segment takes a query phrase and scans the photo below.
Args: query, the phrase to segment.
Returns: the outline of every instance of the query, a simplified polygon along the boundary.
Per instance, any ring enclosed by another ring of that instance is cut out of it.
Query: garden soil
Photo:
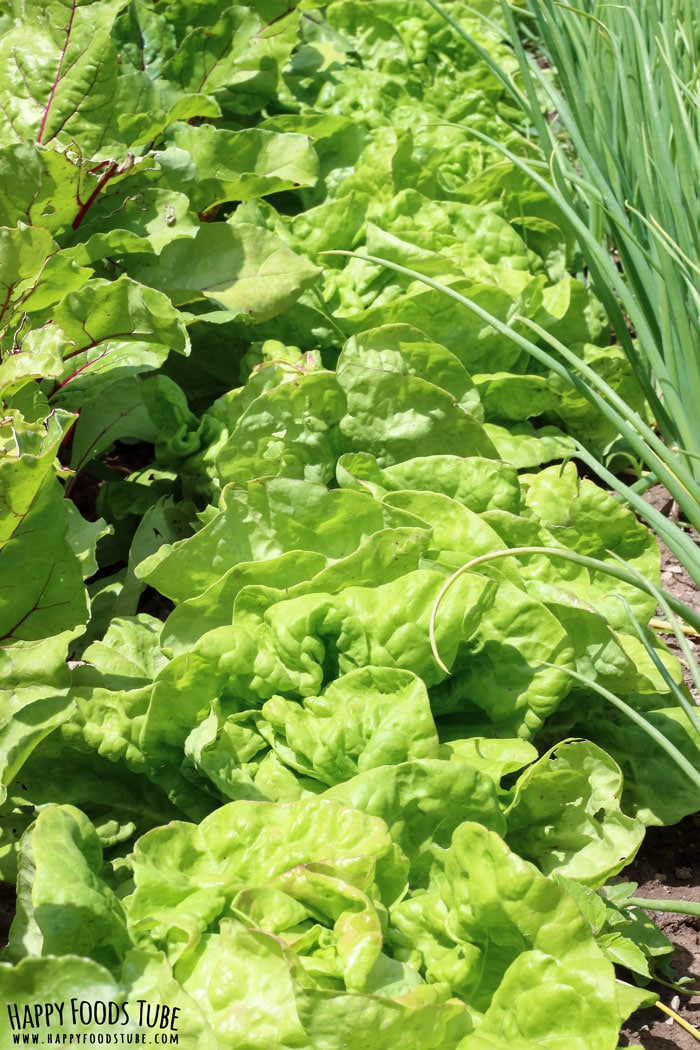
[[[651,898],[700,902],[700,815],[694,815],[674,827],[649,829],[641,851],[623,875],[627,880],[637,882],[640,887],[636,895]],[[661,1000],[696,1028],[700,1028],[700,918],[674,913],[649,912],[651,916],[674,946],[672,966],[679,978],[689,979],[688,987],[699,990],[696,996],[679,995],[670,989],[659,989]],[[623,1031],[621,1046],[642,1046],[646,1050],[697,1050],[700,1045],[696,1039],[655,1007],[633,1015]],[[662,548],[662,587],[694,609],[700,608],[700,591],[669,552]],[[674,509],[662,488],[652,489],[646,498],[662,512],[672,515]],[[692,643],[700,662],[700,639]]]
[[[624,873],[625,878],[640,884],[636,895],[650,898],[700,902],[700,817],[694,816],[673,827],[649,829],[643,847],[635,861]],[[620,1040],[621,1046],[642,1046],[646,1050],[698,1050],[699,1042],[656,1007],[635,1013],[629,1021]],[[672,966],[679,978],[690,978],[689,987],[700,990],[700,918],[673,913],[649,912],[651,916],[674,946]],[[660,999],[696,1028],[700,1028],[700,996],[679,995],[671,989],[658,988]]]

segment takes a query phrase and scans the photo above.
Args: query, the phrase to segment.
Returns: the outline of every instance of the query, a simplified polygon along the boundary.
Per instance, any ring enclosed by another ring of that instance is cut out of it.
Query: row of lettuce
[[[2,1000],[31,1007],[51,1000],[123,1003],[121,1031],[137,1031],[139,999],[177,1009],[179,1046],[254,1048],[527,1050],[536,1044],[614,1050],[622,1021],[645,994],[615,979],[614,961],[642,974],[669,946],[642,913],[620,909],[606,884],[636,854],[648,824],[671,823],[698,809],[697,793],[640,724],[609,705],[596,689],[610,690],[694,761],[693,732],[663,677],[682,670],[651,633],[656,659],[637,631],[654,616],[655,597],[567,555],[626,561],[651,582],[659,579],[658,544],[631,513],[575,469],[575,438],[613,455],[616,436],[582,399],[496,331],[431,288],[347,252],[378,254],[447,283],[516,329],[522,315],[573,347],[639,409],[643,403],[597,303],[576,277],[576,250],[542,191],[469,131],[485,131],[524,157],[538,158],[489,68],[423,0],[339,0],[333,3],[107,0],[0,3],[0,216],[0,440],[0,669],[6,688],[0,706],[0,878],[17,884],[18,911],[0,969]],[[444,5],[501,63],[511,63],[492,2]],[[467,560],[507,552],[441,591]],[[64,1032],[101,1027],[91,1011],[60,1022]],[[563,557],[523,552],[528,547],[561,549]]]

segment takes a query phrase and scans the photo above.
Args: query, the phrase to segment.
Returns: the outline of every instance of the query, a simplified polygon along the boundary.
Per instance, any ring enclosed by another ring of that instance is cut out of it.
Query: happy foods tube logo
[[[180,1008],[161,1003],[153,1004],[144,999],[120,1002],[113,1000],[87,1000],[73,997],[69,1000],[27,1003],[7,1002],[5,1006],[11,1039],[6,1045],[70,1046],[75,1045],[115,1046],[126,1045],[179,1045],[178,1027]]]

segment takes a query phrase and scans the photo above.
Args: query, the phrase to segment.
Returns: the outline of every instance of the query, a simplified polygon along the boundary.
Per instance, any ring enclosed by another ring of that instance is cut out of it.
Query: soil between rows
[[[649,898],[700,902],[700,813],[672,827],[650,828],[637,858],[620,876],[639,884],[637,895]],[[630,1018],[621,1038],[621,1046],[641,1045],[646,1050],[698,1050],[698,1041],[656,1008],[637,1012]],[[679,978],[690,978],[689,987],[700,990],[700,918],[674,913],[648,912],[674,946],[672,965]],[[700,608],[700,590],[662,544],[661,584],[665,590],[694,609]],[[700,1028],[700,996],[679,996],[670,989],[659,988],[660,999],[696,1028]],[[664,490],[656,486],[646,497],[656,508],[670,516],[674,509]],[[690,639],[691,644],[700,662],[700,639]],[[667,644],[679,656],[679,651],[675,639],[668,637]]]
[[[656,899],[700,902],[700,816],[695,815],[672,827],[650,828],[637,858],[622,874],[626,879],[639,883],[637,895]],[[634,1014],[624,1028],[620,1046],[642,1045],[646,1050],[697,1050],[698,1041],[657,1009],[651,1008]],[[691,978],[690,987],[700,990],[700,917],[672,913],[648,912],[674,946],[672,965],[679,978]],[[654,986],[659,991],[661,999],[694,1027],[700,1028],[700,996],[679,996],[670,989]]]

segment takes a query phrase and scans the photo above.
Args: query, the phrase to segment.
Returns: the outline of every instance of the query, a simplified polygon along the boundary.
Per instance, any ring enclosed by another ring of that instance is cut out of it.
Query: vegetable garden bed
[[[649,898],[698,902],[700,879],[700,855],[697,818],[688,818],[677,825],[650,830],[640,852],[625,876],[638,884],[636,895]],[[700,924],[697,917],[669,912],[649,913],[675,947],[671,964],[676,973],[688,980],[688,990],[696,989],[700,975],[698,971],[700,938]],[[625,1025],[622,1046],[643,1044],[646,1050],[667,1050],[670,1045],[683,1050],[693,1050],[697,1042],[691,1033],[684,1030],[655,1008],[648,1008],[633,1015]],[[681,993],[677,989],[661,986],[659,990],[663,1001],[676,1011],[693,1027],[698,1028],[698,997]]]
[[[498,70],[519,77],[497,3],[445,3],[445,14],[424,0],[264,0],[246,5],[193,0],[0,0],[0,300],[0,507],[0,674],[0,881],[17,886],[17,910],[0,963],[0,1047],[29,1031],[41,1037],[174,1034],[187,1050],[345,1050],[506,1050],[615,1050],[628,1015],[657,999],[653,977],[669,979],[670,942],[614,885],[654,826],[673,825],[699,811],[698,729],[682,666],[654,628],[662,572],[658,540],[629,508],[590,477],[590,463],[616,470],[636,457],[570,370],[604,380],[624,409],[651,423],[645,392],[587,278],[575,232],[536,177],[546,160]],[[699,627],[700,615],[670,591],[663,613]],[[662,533],[682,553],[692,541],[676,527]]]

